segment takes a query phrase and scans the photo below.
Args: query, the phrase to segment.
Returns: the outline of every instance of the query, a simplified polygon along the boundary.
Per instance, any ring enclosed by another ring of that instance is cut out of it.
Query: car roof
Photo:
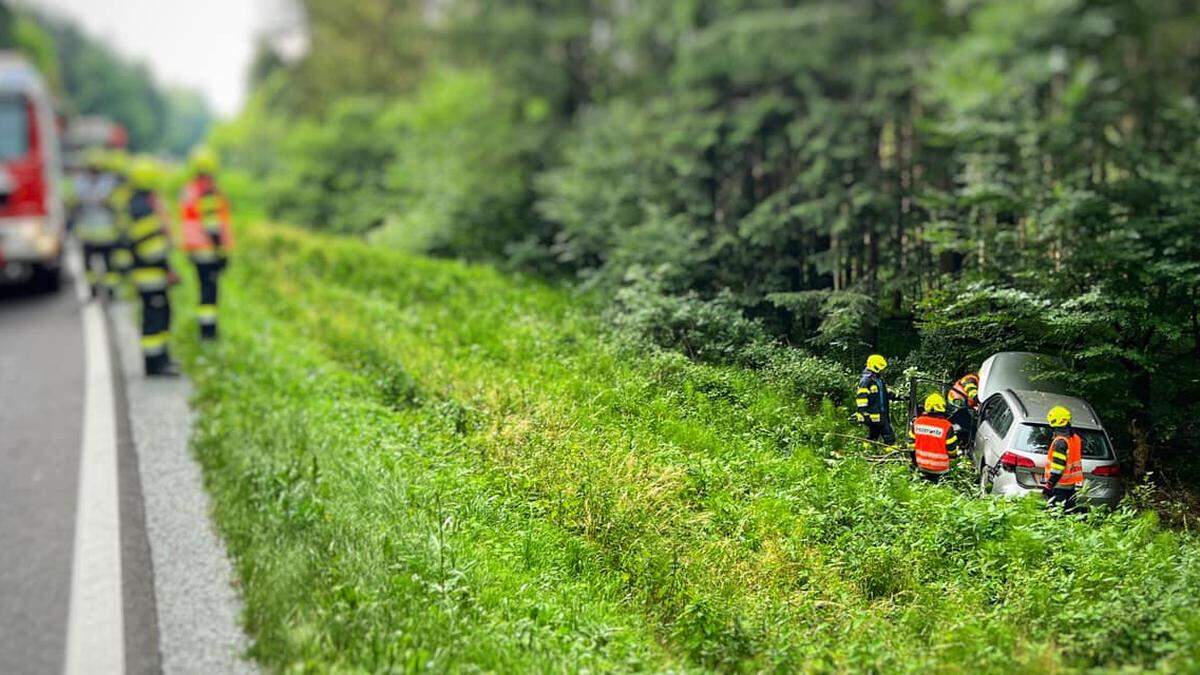
[[[1048,360],[1053,363],[1052,358],[1030,352],[1001,352],[987,359],[980,370],[980,400],[985,400],[998,392],[1009,390],[1041,391],[1059,394],[1064,394],[1068,390],[1062,382],[1037,376],[1039,364]]]
[[[1018,421],[1040,424],[1045,424],[1047,415],[1052,408],[1059,406],[1067,407],[1072,412],[1072,426],[1087,429],[1103,430],[1103,426],[1091,406],[1080,398],[1049,392],[1025,390],[1008,390],[1009,395],[1016,399],[1019,408],[1013,412]]]

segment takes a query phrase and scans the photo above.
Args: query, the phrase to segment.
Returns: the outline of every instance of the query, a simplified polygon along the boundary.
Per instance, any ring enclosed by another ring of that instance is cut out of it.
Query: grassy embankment
[[[225,289],[222,345],[201,351],[186,320],[179,324],[202,415],[195,444],[244,588],[255,657],[271,668],[514,670],[701,669],[744,670],[1070,670],[1092,666],[1177,669],[1200,668],[1200,544],[1193,535],[1162,531],[1151,514],[1121,513],[1052,519],[1036,504],[982,500],[912,480],[905,467],[834,458],[843,446],[841,416],[828,404],[810,404],[788,376],[690,364],[676,356],[636,354],[611,342],[571,294],[479,267],[413,258],[353,242],[264,227],[247,234]]]

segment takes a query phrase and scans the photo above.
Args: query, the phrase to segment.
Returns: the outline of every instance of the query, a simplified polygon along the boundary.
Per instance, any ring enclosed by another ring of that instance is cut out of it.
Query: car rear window
[[[29,131],[28,109],[24,100],[18,97],[9,96],[0,98],[0,160],[10,160],[24,156],[29,151]]]
[[[1052,436],[1052,429],[1045,425],[1022,424],[1020,428],[1020,433],[1016,441],[1015,448],[1020,451],[1038,454],[1045,454]],[[1073,430],[1080,436],[1083,442],[1082,454],[1085,459],[1106,460],[1114,458],[1113,451],[1105,434],[1099,431],[1082,429]]]

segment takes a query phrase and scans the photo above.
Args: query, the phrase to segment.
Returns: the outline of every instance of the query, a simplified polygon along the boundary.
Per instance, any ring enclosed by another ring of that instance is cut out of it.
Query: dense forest
[[[165,87],[157,83],[146,66],[129,60],[101,41],[91,37],[70,20],[55,16],[15,10],[6,2],[0,0],[0,50],[14,50],[27,55],[40,69],[59,99],[61,111],[67,115],[102,115],[121,123],[129,133],[131,148],[140,151],[157,151],[182,156],[209,133],[214,117],[205,100],[194,91]]]
[[[1100,409],[1137,474],[1177,463],[1197,448],[1200,389],[1200,102],[1200,8],[1188,0],[687,0],[635,4],[618,0],[516,0],[424,2],[413,0],[302,0],[309,50],[293,59],[265,45],[256,64],[253,99],[241,118],[217,130],[215,141],[234,164],[265,184],[264,205],[275,218],[419,252],[486,260],[595,288],[612,302],[609,314],[625,332],[703,360],[759,365],[763,344],[790,345],[854,366],[871,350],[881,350],[905,367],[947,377],[998,350],[1030,349],[1061,357],[1078,389]]]

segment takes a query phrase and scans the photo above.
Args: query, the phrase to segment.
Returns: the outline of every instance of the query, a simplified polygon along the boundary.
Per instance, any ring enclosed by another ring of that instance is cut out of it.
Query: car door
[[[998,462],[1003,451],[1004,443],[1003,433],[997,430],[997,424],[1003,424],[1006,419],[1011,423],[1011,413],[1006,402],[1001,394],[995,394],[981,406],[981,417],[974,444],[972,456],[972,460],[976,468],[982,469],[982,465],[995,466]],[[1007,431],[1006,424],[1003,431]]]

